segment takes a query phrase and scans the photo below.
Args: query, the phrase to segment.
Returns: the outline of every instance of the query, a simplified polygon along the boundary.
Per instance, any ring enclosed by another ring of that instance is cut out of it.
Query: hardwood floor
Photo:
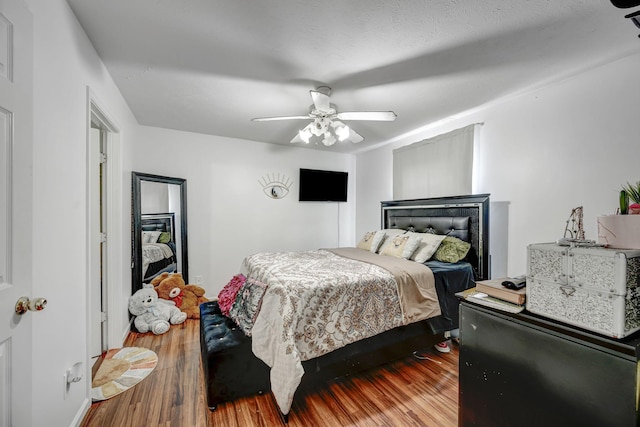
[[[313,384],[304,383],[297,391],[289,417],[289,427],[310,426],[456,426],[458,402],[458,348],[454,345],[450,353],[442,354],[426,348],[426,361],[410,356],[387,365],[352,376]],[[159,361],[157,367],[148,377],[131,389],[109,400],[93,403],[81,426],[85,427],[144,426],[181,426],[197,427],[214,426],[237,427],[282,425],[272,394],[248,397],[219,405],[216,411],[210,412],[206,404],[203,374],[200,358],[199,321],[190,319],[182,325],[174,325],[168,333],[161,335],[131,333],[123,345],[149,348],[158,354]]]

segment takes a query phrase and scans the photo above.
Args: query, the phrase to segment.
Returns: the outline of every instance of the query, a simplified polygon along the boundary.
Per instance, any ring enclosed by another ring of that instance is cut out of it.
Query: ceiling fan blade
[[[359,134],[351,128],[347,126],[349,129],[349,134],[348,138],[351,142],[356,143],[358,143],[364,140],[364,137]]]
[[[372,111],[368,112],[341,112],[336,114],[336,118],[343,120],[357,120],[380,121],[394,121],[397,116],[393,111]]]
[[[313,118],[312,116],[308,115],[300,115],[298,116],[288,116],[272,117],[252,118],[251,121],[259,122],[262,121],[268,121],[289,120],[308,120]]]
[[[316,90],[309,90],[314,104],[315,109],[319,111],[329,111],[331,107],[330,106],[330,100],[328,95],[324,93],[320,92]]]

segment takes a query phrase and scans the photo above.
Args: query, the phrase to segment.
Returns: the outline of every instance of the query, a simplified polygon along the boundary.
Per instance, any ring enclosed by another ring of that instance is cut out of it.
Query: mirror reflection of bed
[[[155,214],[141,214],[142,267],[143,283],[148,283],[158,275],[164,272],[174,273],[178,271],[178,255],[176,238],[175,213],[159,213]]]

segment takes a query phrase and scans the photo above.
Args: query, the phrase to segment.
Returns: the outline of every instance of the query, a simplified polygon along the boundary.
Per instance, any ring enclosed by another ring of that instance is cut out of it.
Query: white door
[[[32,426],[32,384],[31,363],[32,316],[37,314],[30,310],[19,316],[15,309],[16,303],[22,296],[31,298],[32,278],[32,176],[33,94],[33,30],[32,16],[23,0],[1,0],[0,5],[0,427]]]

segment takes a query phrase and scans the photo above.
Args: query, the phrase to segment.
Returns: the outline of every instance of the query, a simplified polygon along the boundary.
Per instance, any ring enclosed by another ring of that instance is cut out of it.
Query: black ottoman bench
[[[200,304],[200,322],[201,352],[208,406],[211,411],[215,410],[218,404],[245,396],[260,394],[270,390],[269,370],[268,366],[253,354],[251,341],[232,320],[222,314],[217,302],[213,301]]]

